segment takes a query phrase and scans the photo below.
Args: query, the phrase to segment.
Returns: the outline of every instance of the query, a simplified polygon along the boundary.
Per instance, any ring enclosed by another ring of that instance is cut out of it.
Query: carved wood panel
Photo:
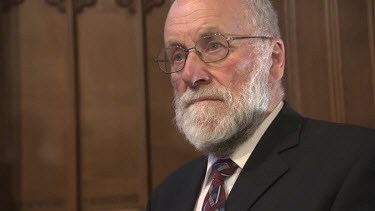
[[[279,13],[282,32],[287,48],[286,72],[284,77],[287,94],[287,100],[299,111],[308,116],[332,121],[353,123],[373,127],[375,115],[373,112],[375,92],[373,90],[373,66],[374,61],[373,44],[373,1],[362,2],[329,0],[311,1],[282,0],[284,1],[273,1]]]
[[[1,162],[7,169],[8,180],[3,181],[8,187],[8,202],[1,199],[0,210],[45,211],[76,211],[76,183],[75,118],[74,75],[72,51],[73,53],[71,22],[68,14],[62,15],[56,12],[43,1],[25,1],[5,13],[1,13],[2,51],[1,58],[4,62],[1,69],[3,85],[5,89],[1,98],[2,109],[1,120],[7,130],[3,135],[0,142],[6,145]],[[2,187],[0,192],[5,191]]]
[[[86,9],[77,15],[77,37],[80,102],[79,111],[80,138],[81,202],[82,211],[96,211],[145,207],[147,194],[147,164],[146,131],[144,70],[142,27],[142,13],[129,13],[126,8],[119,6],[116,1],[97,1],[96,4]],[[136,11],[141,11],[141,5],[138,0],[134,5]]]
[[[16,0],[0,2],[0,132],[0,171],[6,173],[0,174],[0,210],[18,209],[22,211],[87,210],[139,210],[145,207],[149,190],[154,188],[172,171],[187,161],[199,155],[176,130],[173,122],[174,112],[172,106],[173,92],[168,75],[161,73],[153,63],[153,59],[163,45],[163,25],[169,6],[169,1],[153,0],[126,1],[80,0],[73,5],[71,0],[20,1]],[[287,51],[286,71],[284,78],[288,102],[303,114],[316,118],[375,127],[375,0],[358,1],[346,0],[272,0],[280,16],[280,24]]]
[[[345,95],[344,107],[345,106],[346,121],[351,123],[375,127],[375,114],[374,110],[375,106],[375,95],[373,87],[374,84],[373,77],[374,70],[372,66],[373,56],[371,52],[372,45],[371,44],[373,37],[370,37],[372,28],[371,21],[368,17],[370,11],[367,7],[369,6],[366,1],[355,2],[348,0],[337,1],[339,22],[339,28],[341,36],[341,46],[340,51],[342,59],[343,91]]]
[[[1,210],[14,210],[17,206],[15,202],[20,199],[20,158],[19,121],[20,121],[19,88],[19,74],[18,60],[16,56],[18,53],[18,47],[17,40],[13,39],[17,36],[17,31],[7,29],[12,25],[17,24],[16,14],[15,10],[0,13],[0,173],[0,196],[1,200],[0,207]]]
[[[358,101],[363,100],[358,93],[369,87],[373,82],[366,81],[362,83],[363,78],[373,78],[373,71],[363,72],[359,74],[362,80],[352,82],[356,79],[351,73],[350,62],[347,66],[343,58],[349,51],[344,50],[346,43],[341,40],[350,38],[350,33],[342,33],[346,26],[340,23],[345,21],[339,19],[350,15],[339,15],[346,12],[338,8],[346,8],[350,6],[339,6],[346,2],[331,1],[309,2],[279,1],[278,7],[281,19],[281,24],[286,43],[289,50],[288,55],[286,78],[286,85],[288,93],[288,98],[301,112],[317,118],[343,122],[347,121],[371,126],[373,120],[366,120],[366,115],[373,113],[367,111],[372,105],[365,102],[355,104],[349,99],[358,97]],[[191,147],[182,141],[183,139],[176,131],[171,122],[173,118],[173,112],[170,108],[172,93],[168,76],[162,75],[157,72],[148,72],[148,87],[150,122],[151,157],[156,159],[152,159],[151,169],[158,169],[163,168],[170,169],[161,174],[157,173],[152,174],[152,181],[153,187],[174,168],[192,157],[196,156]],[[158,28],[159,35],[152,34],[148,38],[148,43],[155,42],[162,43],[162,34],[158,27],[163,25],[163,19],[157,18],[150,18],[159,23],[151,22],[148,27]],[[365,44],[370,49],[364,55],[370,55],[369,59],[358,63],[362,64],[367,61],[367,66],[373,64],[373,47],[371,47],[373,32],[369,29],[366,33],[371,35],[366,39],[370,43]],[[149,50],[148,58],[153,58],[160,46],[154,48],[151,43]],[[368,106],[364,113],[355,113],[361,110],[355,106],[362,105]],[[348,88],[352,84],[359,84],[359,89],[346,90],[345,83]],[[166,154],[174,154],[177,159],[171,161]],[[154,16],[165,15],[167,10],[165,6],[163,14],[151,14],[150,17]],[[320,13],[321,20],[315,20],[316,12]],[[365,99],[370,98],[370,102],[374,100],[371,93]],[[148,66],[152,68],[153,64],[149,61]],[[304,21],[298,17],[302,16],[306,17]],[[371,11],[366,15],[372,18]],[[310,8],[311,12],[304,12]],[[178,141],[164,141],[176,139]],[[348,49],[355,48],[349,45]],[[84,202],[90,202],[90,198]],[[165,82],[163,86],[159,84]],[[354,114],[350,109],[354,109]],[[368,18],[369,23],[372,19]]]
[[[371,61],[372,77],[373,95],[375,96],[375,2],[374,0],[367,0],[367,5],[368,23],[369,33],[370,53],[371,51],[370,57]],[[375,101],[374,100],[374,105],[375,103]],[[375,100],[375,97],[373,99]]]

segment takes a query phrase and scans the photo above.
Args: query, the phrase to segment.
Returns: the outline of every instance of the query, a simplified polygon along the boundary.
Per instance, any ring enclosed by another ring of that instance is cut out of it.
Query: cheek
[[[183,81],[179,76],[179,75],[176,74],[178,73],[173,73],[175,74],[171,74],[171,83],[173,87],[175,92],[178,96],[182,96],[183,93],[187,90],[187,86],[186,85]]]
[[[217,78],[223,86],[224,86],[230,89],[234,92],[237,93],[240,86],[241,87],[247,81],[252,71],[252,62],[249,60],[237,59],[239,60],[233,60],[220,71],[218,71]]]

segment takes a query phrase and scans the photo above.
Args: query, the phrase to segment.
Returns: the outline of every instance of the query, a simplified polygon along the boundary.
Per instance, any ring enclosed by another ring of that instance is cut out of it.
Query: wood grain
[[[373,92],[373,77],[372,68],[371,47],[369,35],[368,13],[367,5],[367,1],[359,1],[341,0],[336,2],[338,3],[338,15],[340,23],[341,45],[342,67],[343,83],[343,87],[345,95],[345,107],[347,122],[371,127],[375,127],[375,115],[374,110],[375,106],[374,101],[375,94]]]
[[[82,210],[92,211],[99,210],[132,208],[145,206],[148,193],[146,135],[144,64],[142,26],[142,13],[131,14],[128,9],[118,6],[115,1],[99,1],[94,5],[86,9],[77,16],[77,29],[80,88],[80,122],[81,160]],[[139,1],[136,8],[141,8]]]
[[[342,67],[341,49],[340,32],[339,28],[340,24],[338,15],[337,0],[332,0],[330,1],[325,1],[325,13],[326,35],[327,44],[328,67],[329,87],[330,99],[331,111],[331,115],[330,120],[337,122],[345,122],[345,108],[343,84]]]

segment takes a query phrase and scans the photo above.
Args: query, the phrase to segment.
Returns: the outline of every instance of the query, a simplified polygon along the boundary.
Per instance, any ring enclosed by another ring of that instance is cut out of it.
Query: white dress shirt
[[[278,114],[282,108],[284,104],[283,100],[267,117],[261,124],[255,132],[250,138],[239,146],[229,157],[231,159],[238,165],[238,167],[234,174],[229,177],[225,180],[224,186],[225,192],[228,197],[233,186],[245,164],[261,138],[267,129]],[[194,211],[201,211],[203,205],[204,199],[208,191],[210,186],[213,179],[212,170],[212,165],[219,159],[211,154],[208,157],[208,161],[207,166],[206,175],[204,180],[202,186],[198,199],[195,206]]]

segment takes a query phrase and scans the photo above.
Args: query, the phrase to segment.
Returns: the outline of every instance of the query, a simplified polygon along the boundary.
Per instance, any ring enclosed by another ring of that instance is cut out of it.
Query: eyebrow
[[[194,42],[196,42],[204,37],[210,36],[216,34],[221,34],[217,28],[212,27],[212,28],[205,29],[205,31],[201,33],[199,33],[199,35],[196,41]],[[166,48],[174,46],[178,46],[183,48],[187,48],[187,46],[176,40],[172,40],[168,42],[167,43]]]
[[[173,41],[175,40],[168,42],[166,46],[165,45],[166,48],[178,46],[184,48],[186,48],[186,46],[177,41]]]
[[[201,33],[198,39],[200,39],[204,37],[210,36],[216,34],[221,34],[221,33],[217,31],[219,30],[207,30],[203,33]]]

